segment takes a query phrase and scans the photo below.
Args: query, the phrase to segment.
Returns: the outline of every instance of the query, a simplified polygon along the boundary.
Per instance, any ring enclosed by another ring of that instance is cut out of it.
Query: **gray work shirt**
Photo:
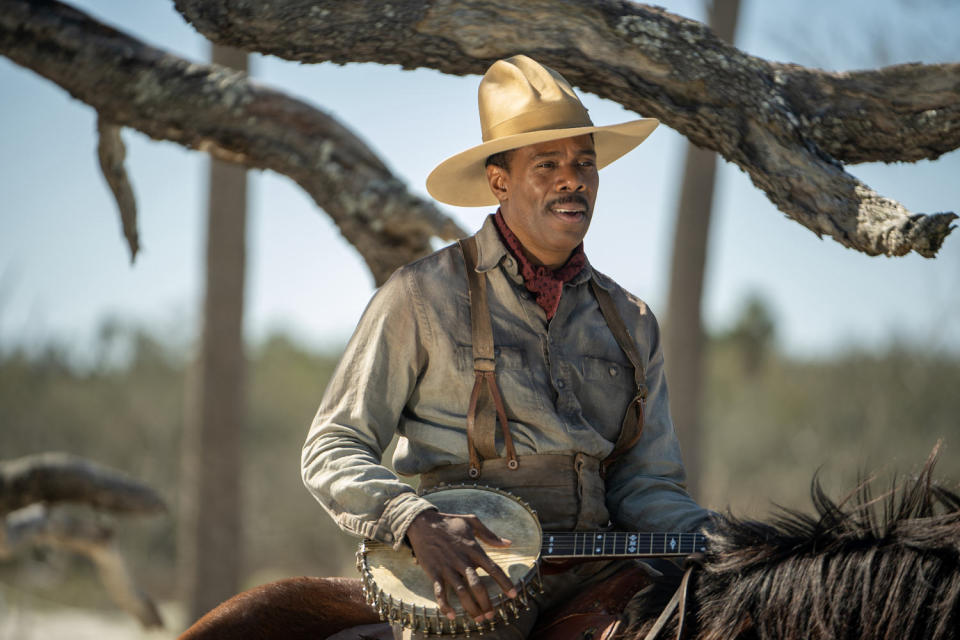
[[[474,378],[468,293],[462,254],[455,244],[399,269],[373,296],[328,386],[301,453],[304,484],[346,532],[399,545],[413,517],[432,506],[379,462],[395,432],[400,436],[392,463],[399,474],[414,475],[443,465],[467,463],[466,414]],[[606,478],[606,503],[617,528],[646,531],[694,531],[706,524],[710,513],[695,503],[684,489],[685,472],[669,412],[658,323],[646,304],[588,265],[564,287],[556,316],[550,321],[524,285],[517,264],[501,240],[490,215],[478,234],[478,271],[486,273],[496,353],[497,374],[517,455],[581,452],[602,460],[612,451],[627,406],[636,393],[632,368],[605,322],[588,282],[591,277],[609,291],[645,362],[648,395],[644,430],[638,443],[612,466]]]

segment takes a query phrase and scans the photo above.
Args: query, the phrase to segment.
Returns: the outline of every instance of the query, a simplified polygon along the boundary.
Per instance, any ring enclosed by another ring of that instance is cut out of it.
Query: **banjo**
[[[516,619],[522,609],[529,609],[530,598],[542,589],[539,568],[540,560],[559,559],[593,559],[683,556],[706,550],[705,535],[697,533],[652,533],[603,531],[543,532],[535,512],[528,504],[508,492],[480,485],[447,485],[427,492],[422,496],[446,513],[475,514],[492,532],[513,542],[508,548],[496,548],[480,543],[486,553],[504,572],[519,592],[516,599],[508,599],[491,577],[478,567],[477,572],[487,590],[496,615],[492,620],[476,623],[460,606],[455,597],[449,600],[457,615],[452,621],[441,614],[434,596],[432,583],[416,563],[409,549],[396,550],[384,543],[368,540],[362,542],[357,553],[357,567],[361,574],[366,601],[375,608],[382,620],[428,634],[481,633]]]

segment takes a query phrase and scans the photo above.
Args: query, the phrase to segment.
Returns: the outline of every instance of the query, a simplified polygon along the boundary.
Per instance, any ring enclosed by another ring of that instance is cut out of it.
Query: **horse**
[[[654,637],[683,638],[687,640],[950,640],[960,637],[960,495],[932,481],[936,449],[919,475],[873,498],[870,481],[863,481],[843,501],[830,500],[815,477],[811,491],[815,512],[814,516],[783,508],[768,522],[745,521],[728,514],[717,522],[703,557],[691,558],[684,616],[674,612],[657,633],[650,633],[666,605],[679,581],[677,575],[660,580],[635,596],[626,607],[620,636],[621,640],[643,640]]]
[[[657,565],[664,575],[653,579],[633,574],[607,586],[607,602],[617,606],[597,609],[600,599],[588,593],[538,623],[530,640],[650,640],[666,638],[689,640],[948,640],[960,639],[960,495],[931,480],[937,454],[936,448],[919,474],[875,498],[869,481],[862,481],[844,500],[830,500],[816,476],[811,485],[814,514],[781,508],[766,522],[741,519],[729,513],[717,517],[709,534],[706,552],[687,558],[685,572],[668,563]],[[391,639],[389,627],[379,622],[376,611],[365,602],[359,579],[294,578],[260,586],[236,596],[211,611],[180,636],[180,640],[203,640],[261,638],[355,640],[359,638]]]

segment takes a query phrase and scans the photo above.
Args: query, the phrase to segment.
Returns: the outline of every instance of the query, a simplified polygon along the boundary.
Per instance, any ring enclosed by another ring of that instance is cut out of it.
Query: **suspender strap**
[[[498,458],[495,443],[495,422],[499,419],[509,469],[515,469],[519,466],[503,402],[496,379],[494,342],[486,288],[487,279],[485,274],[477,272],[478,252],[476,236],[458,241],[465,263],[469,294],[475,380],[466,417],[468,448],[470,459],[469,476],[475,479],[479,477],[483,460]],[[621,349],[630,361],[633,368],[636,393],[625,413],[619,435],[611,454],[600,463],[601,475],[605,475],[609,465],[636,444],[642,433],[647,392],[643,361],[608,291],[597,284],[595,278],[591,278],[590,285],[606,323]]]
[[[459,242],[466,268],[470,306],[475,381],[471,394],[467,417],[467,434],[470,463],[469,476],[474,479],[479,477],[483,459],[498,458],[495,443],[495,423],[494,412],[490,410],[489,403],[493,403],[496,419],[499,419],[507,456],[507,467],[514,470],[519,467],[502,398],[496,381],[494,342],[486,289],[486,275],[476,271],[478,253],[476,237],[472,236]],[[484,388],[489,398],[484,398]]]
[[[643,362],[634,341],[631,337],[608,291],[599,286],[595,278],[590,278],[590,285],[605,320],[621,349],[631,362],[634,372],[636,391],[635,396],[626,410],[619,436],[611,454],[601,462],[601,474],[605,475],[610,464],[635,445],[640,438],[644,423],[644,414],[647,391]]]

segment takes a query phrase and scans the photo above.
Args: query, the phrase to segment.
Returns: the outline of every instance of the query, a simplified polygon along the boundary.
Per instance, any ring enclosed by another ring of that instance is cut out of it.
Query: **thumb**
[[[511,545],[512,541],[506,538],[502,538],[493,532],[482,523],[478,518],[475,517],[470,519],[470,523],[473,529],[475,537],[479,540],[492,546],[499,547],[506,547]]]

